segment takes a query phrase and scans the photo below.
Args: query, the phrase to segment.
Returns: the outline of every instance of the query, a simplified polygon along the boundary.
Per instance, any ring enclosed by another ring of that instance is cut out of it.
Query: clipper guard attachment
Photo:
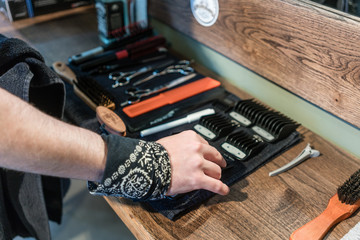
[[[245,161],[251,156],[258,153],[264,148],[266,144],[259,139],[256,139],[255,137],[248,134],[244,131],[240,131],[236,132],[229,135],[225,140],[223,144],[221,144],[221,147],[228,156],[231,159],[235,161]]]
[[[239,122],[242,125],[246,127],[250,127],[255,133],[262,137],[265,141],[270,142],[275,142],[285,138],[294,131],[300,125],[294,121],[280,113],[272,110],[250,99],[238,102],[234,108],[229,114],[232,118]]]
[[[254,124],[254,122],[259,113],[269,111],[266,107],[255,102],[251,99],[240,101],[235,105],[234,110],[229,113],[230,116],[239,122],[243,126],[248,127]]]
[[[213,115],[205,116],[200,119],[198,124],[195,125],[194,128],[197,132],[209,140],[215,140],[221,137],[223,137],[227,135],[233,131],[237,126],[238,124],[234,121],[232,121],[224,116],[223,116],[219,114],[215,114]]]

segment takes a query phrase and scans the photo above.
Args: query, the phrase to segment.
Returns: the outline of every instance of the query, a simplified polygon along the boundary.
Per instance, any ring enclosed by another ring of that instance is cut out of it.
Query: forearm
[[[30,105],[0,88],[0,166],[11,169],[48,175],[95,181],[100,181],[105,167],[106,155],[106,147],[101,137],[95,133],[75,126],[70,125],[49,116],[41,112]]]

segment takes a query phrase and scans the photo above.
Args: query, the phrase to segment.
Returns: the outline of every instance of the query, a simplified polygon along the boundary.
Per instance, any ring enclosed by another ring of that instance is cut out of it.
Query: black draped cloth
[[[63,196],[69,185],[69,180],[68,180],[28,173],[19,172],[0,168],[0,239],[11,239],[16,236],[31,237],[41,240],[51,239],[49,227],[49,219],[59,223],[61,222]],[[63,114],[65,94],[65,89],[62,80],[50,69],[45,65],[43,57],[36,51],[23,41],[15,38],[8,38],[0,34],[0,87],[19,97],[25,101],[29,102],[39,109],[57,118],[61,118]],[[6,129],[1,129],[0,131],[6,131]],[[0,114],[6,114],[1,111]],[[16,151],[16,145],[13,150]]]

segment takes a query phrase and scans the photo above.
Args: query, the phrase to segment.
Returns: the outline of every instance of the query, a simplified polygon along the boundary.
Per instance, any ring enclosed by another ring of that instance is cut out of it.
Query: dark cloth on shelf
[[[46,240],[51,239],[49,224],[49,219],[61,223],[62,205],[62,199],[69,185],[69,180],[35,174],[18,172],[6,169],[0,169],[0,239],[11,239],[16,236],[29,237],[33,237],[40,240]],[[63,81],[51,70],[47,67],[40,53],[35,50],[22,40],[12,38],[8,38],[0,34],[0,87],[6,90],[27,102],[29,102],[42,111],[57,118],[61,118],[63,114],[65,94]]]
[[[222,176],[222,181],[229,186],[244,178],[263,165],[295,144],[299,142],[301,138],[299,132],[293,132],[290,136],[276,143],[269,145],[262,151],[259,154],[255,155],[245,162],[240,162],[230,168],[223,171]],[[148,203],[153,209],[161,213],[169,219],[174,220],[181,216],[185,213],[203,203],[215,194],[206,190],[199,190],[189,193],[180,195],[171,200],[167,199],[162,200],[150,201]]]

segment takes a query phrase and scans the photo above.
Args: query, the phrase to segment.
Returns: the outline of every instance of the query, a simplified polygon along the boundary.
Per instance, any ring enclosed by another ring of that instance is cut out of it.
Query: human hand
[[[221,167],[226,167],[226,162],[219,152],[213,147],[209,145],[207,141],[193,131],[189,130],[181,133],[160,139],[157,142],[161,144],[167,151],[169,155],[172,172],[171,173],[171,181],[169,189],[167,193],[169,196],[188,192],[199,189],[204,189],[223,195],[229,194],[229,187],[220,181],[221,175]]]

